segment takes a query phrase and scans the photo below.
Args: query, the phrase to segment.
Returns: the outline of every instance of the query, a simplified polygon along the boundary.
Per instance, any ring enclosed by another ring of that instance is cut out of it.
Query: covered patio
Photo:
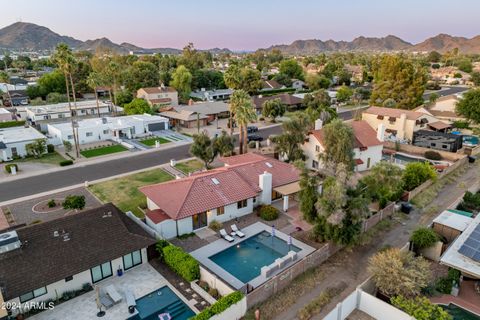
[[[301,188],[300,187],[299,182],[292,183],[275,188],[273,190],[277,195],[281,195],[281,198],[273,201],[272,205],[289,217],[291,219],[289,227],[292,229],[289,233],[299,230],[307,231],[312,229],[313,225],[304,220],[301,212],[299,207],[299,203],[297,199],[297,195]]]

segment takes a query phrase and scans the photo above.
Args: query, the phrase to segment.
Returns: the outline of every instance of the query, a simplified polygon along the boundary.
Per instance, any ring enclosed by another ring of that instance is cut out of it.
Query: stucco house
[[[178,106],[178,92],[172,87],[168,87],[163,85],[156,87],[141,88],[137,90],[136,98],[141,98],[145,100],[153,107],[159,107],[161,108],[171,106],[173,107]]]
[[[283,206],[288,208],[288,200],[290,196],[299,191],[299,171],[292,165],[258,154],[249,153],[221,159],[226,165],[223,167],[200,173],[188,177],[167,182],[143,187],[139,189],[146,197],[148,210],[146,214],[146,224],[156,230],[158,234],[164,238],[168,239],[205,228],[214,220],[222,222],[243,216],[252,213],[255,206],[262,204],[269,204],[273,201],[283,199]]]
[[[417,107],[414,111],[427,114],[432,116],[440,120],[449,122],[460,121],[464,121],[467,119],[456,112],[456,105],[460,98],[461,100],[461,94],[457,95],[450,95],[442,97],[436,100],[434,104],[430,105],[424,105]]]
[[[41,133],[35,129],[31,127],[15,127],[0,129],[0,161],[9,161],[14,159],[18,157],[25,157],[27,154],[26,145],[31,143],[38,139],[46,139],[46,136]]]
[[[362,121],[354,121],[347,123],[352,127],[354,135],[354,153],[355,171],[364,171],[369,169],[382,160],[383,143],[382,143],[381,130],[378,134],[366,121],[360,120]],[[315,130],[311,131],[302,146],[302,149],[306,157],[306,167],[312,170],[317,170],[322,168],[322,164],[319,159],[319,155],[325,152],[324,141],[324,135],[321,120],[317,120],[315,124]]]
[[[0,298],[9,304],[21,305],[56,300],[68,291],[80,290],[85,285],[101,284],[104,279],[118,276],[118,270],[125,272],[147,262],[149,257],[146,249],[155,244],[156,240],[148,234],[134,221],[112,204],[106,204],[97,208],[73,214],[49,221],[22,227],[2,233],[0,237]]]
[[[5,108],[0,108],[0,122],[5,122],[12,121],[12,113]]]

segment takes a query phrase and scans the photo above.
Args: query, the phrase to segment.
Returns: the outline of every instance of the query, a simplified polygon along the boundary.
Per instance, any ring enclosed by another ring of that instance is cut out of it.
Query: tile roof
[[[129,253],[149,246],[155,243],[155,239],[151,237],[138,225],[112,204],[110,203],[99,207],[53,220],[16,229],[19,238],[22,243],[22,248],[0,254],[0,282],[6,300],[12,299],[28,292],[53,283],[91,268]],[[65,232],[69,234],[70,240],[64,241],[62,236],[54,237],[54,231]],[[109,211],[111,216],[105,217]]]
[[[442,130],[447,129],[453,127],[449,124],[445,123],[441,121],[435,121],[437,122],[429,123],[428,126],[436,130]]]
[[[160,113],[160,115],[168,118],[186,121],[196,121],[197,119],[197,113],[198,115],[198,119],[206,119],[207,117],[206,115],[199,113],[191,111],[183,110],[177,111],[172,110],[168,111],[164,111]]]
[[[364,120],[355,121],[348,123],[352,128],[355,136],[354,147],[356,148],[369,147],[373,146],[382,145],[382,143],[378,140],[376,136],[377,134],[375,130]],[[319,130],[314,130],[310,132],[320,143],[320,144],[324,144],[324,133],[323,128]]]
[[[171,98],[161,98],[157,99],[149,99],[148,101],[154,104],[166,103],[170,103],[172,101]]]
[[[169,92],[176,92],[176,90],[172,87],[164,86],[166,87],[148,87],[138,89],[141,90],[145,91],[148,94],[153,94]]]
[[[280,85],[276,80],[264,80],[263,83],[263,88],[266,89],[278,89],[282,87],[281,83]]]
[[[275,99],[279,98],[282,102],[288,106],[301,104],[303,100],[303,99],[294,96],[287,93],[282,93],[284,94],[280,94],[269,96],[254,96],[253,98],[253,102],[255,106],[257,109],[262,108],[263,103],[266,101]]]
[[[181,219],[202,212],[227,205],[246,199],[255,197],[261,190],[258,185],[259,175],[267,171],[272,174],[272,188],[294,182],[299,180],[299,172],[293,165],[260,155],[246,154],[221,159],[230,165],[224,167],[195,174],[189,177],[140,188],[142,192],[169,216],[175,220]]]
[[[406,115],[407,119],[411,120],[415,120],[422,116],[423,115],[422,113],[409,110],[398,109],[373,106],[362,112],[364,113],[378,115],[391,117],[400,118],[402,114]]]
[[[156,210],[147,210],[146,215],[146,216],[156,224],[157,224],[163,221],[170,219],[170,218],[163,210],[159,209],[154,209]]]

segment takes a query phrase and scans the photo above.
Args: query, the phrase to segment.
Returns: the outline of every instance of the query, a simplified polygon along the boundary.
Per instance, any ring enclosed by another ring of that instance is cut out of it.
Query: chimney
[[[262,191],[260,197],[260,203],[263,204],[271,204],[272,198],[272,174],[266,171],[263,174],[259,175],[259,186]]]
[[[377,129],[377,138],[380,142],[384,142],[385,126],[382,122],[381,125],[380,123]]]
[[[323,121],[320,119],[316,119],[318,120],[315,120],[314,128],[315,130],[319,130],[322,129],[323,125]]]

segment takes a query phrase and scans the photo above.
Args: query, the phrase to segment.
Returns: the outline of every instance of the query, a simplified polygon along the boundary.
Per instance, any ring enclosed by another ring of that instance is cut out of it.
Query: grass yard
[[[143,139],[145,140],[140,140],[141,143],[147,146],[155,146],[155,142],[157,141],[161,144],[172,142],[164,138],[160,137],[152,137],[154,138]]]
[[[13,161],[13,163],[32,162],[40,163],[45,164],[57,165],[58,166],[61,161],[67,160],[65,158],[55,151],[56,152],[45,154],[40,158],[29,157]]]
[[[128,149],[121,145],[114,145],[110,146],[102,147],[99,148],[88,150],[81,151],[80,154],[85,157],[88,158],[100,156],[115,153],[122,152],[127,150]]]
[[[203,163],[202,163],[199,161],[194,159],[185,162],[177,163],[175,166],[175,168],[181,171],[185,174],[188,175],[189,173],[197,171],[203,169],[204,167]]]
[[[142,218],[145,214],[137,207],[146,208],[146,198],[138,189],[139,187],[152,184],[168,181],[173,179],[173,177],[162,169],[154,169],[120,178],[96,184],[89,187],[89,190],[104,203],[111,202],[113,203],[123,211],[132,211],[137,216]]]

